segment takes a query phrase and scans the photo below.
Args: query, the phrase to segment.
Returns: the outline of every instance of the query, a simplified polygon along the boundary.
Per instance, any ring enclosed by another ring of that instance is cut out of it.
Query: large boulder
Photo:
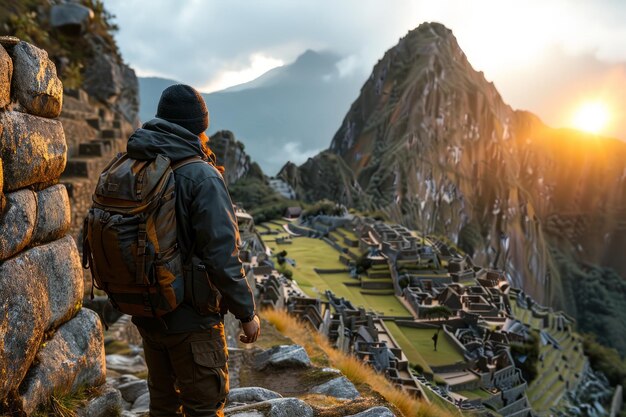
[[[19,389],[19,396],[15,402],[21,410],[28,416],[36,409],[38,405],[46,401],[54,393],[69,393],[74,392],[81,387],[94,387],[104,384],[106,377],[102,326],[96,313],[87,309],[81,309],[75,317],[66,323],[59,327],[51,339],[43,344],[36,357],[36,364],[31,367]]]
[[[396,417],[387,407],[377,406],[379,407],[374,407],[366,410],[357,414],[351,415],[345,417]]]
[[[358,391],[352,382],[343,376],[338,378],[333,379],[315,387],[310,391],[312,392],[343,399],[354,399],[360,396]]]
[[[12,191],[35,184],[45,184],[59,177],[65,168],[67,149],[62,125],[60,121],[47,119],[13,111],[0,112],[0,124],[3,128],[0,138],[0,157],[3,161],[4,181],[4,192]]]
[[[95,398],[91,400],[83,407],[77,411],[77,417],[109,417],[118,415],[120,410],[122,407],[122,397],[119,391],[113,387],[105,385],[99,395]]]
[[[269,367],[274,368],[305,368],[311,366],[310,358],[303,347],[298,345],[279,345],[271,348],[255,355],[254,362],[254,366],[255,370],[260,371]]]
[[[257,410],[249,410],[251,411],[247,411],[237,412],[233,414],[229,414],[226,410],[226,415],[229,417],[265,417],[265,414]]]
[[[100,53],[95,55],[90,61],[85,69],[83,86],[89,95],[99,100],[113,104],[121,93],[123,88],[123,75],[118,60],[111,54]]]
[[[12,50],[13,63],[12,96],[30,113],[34,115],[49,118],[56,118],[60,113],[62,108],[63,86],[57,75],[55,64],[48,57],[47,52],[21,40]]]
[[[6,194],[6,205],[3,212],[0,212],[0,261],[7,259],[24,249],[31,241],[34,231],[37,219],[37,204],[36,193],[31,190],[26,189]]]
[[[242,387],[231,389],[227,397],[227,403],[231,404],[234,403],[240,403],[247,404],[265,401],[278,398],[282,398],[282,396],[278,393],[262,387]]]
[[[141,396],[148,393],[148,387],[146,379],[137,379],[120,385],[116,388],[120,391],[124,400],[131,404],[132,404]]]
[[[64,185],[55,185],[37,193],[27,188],[6,194],[6,204],[4,210],[0,212],[0,261],[7,259],[32,244],[48,242],[59,238],[66,233],[70,225],[70,216],[69,199]]]
[[[80,307],[83,293],[83,274],[76,245],[72,237],[68,236],[54,242],[27,250],[3,262],[0,267],[0,398],[5,398],[9,392],[20,384],[33,361],[46,332],[69,320]]]
[[[133,403],[130,411],[138,415],[143,415],[149,412],[150,402],[150,394],[147,392],[137,398]]]
[[[48,329],[57,327],[71,318],[82,306],[82,299],[84,291],[83,271],[80,256],[74,240],[70,235],[51,243],[31,249],[27,253],[47,252],[47,260],[44,256],[40,262],[33,258],[33,263],[38,262],[37,267],[32,270],[36,275],[47,278],[47,296],[50,306],[50,317]]]
[[[271,406],[268,414],[269,417],[313,417],[314,413],[311,407],[303,401],[296,398],[281,398],[269,400],[266,402]]]
[[[278,398],[253,404],[225,409],[225,415],[231,417],[255,417],[259,416],[266,417],[314,417],[314,410],[308,404],[301,400],[296,398]]]
[[[13,70],[13,64],[11,58],[4,48],[4,47],[0,45],[0,108],[3,108],[9,105],[11,100],[10,96],[11,90],[11,82]]]
[[[145,361],[143,357],[139,355],[133,356],[128,356],[116,354],[111,354],[106,356],[106,361],[107,369],[112,370],[118,372],[122,374],[133,374],[142,373],[147,371],[147,366]]]
[[[65,34],[77,36],[81,34],[87,29],[90,22],[94,16],[94,12],[89,8],[77,3],[66,3],[54,5],[50,10],[50,24],[53,28],[61,30]]]
[[[59,238],[66,234],[69,229],[71,221],[71,215],[69,199],[66,187],[62,184],[58,184],[43,190],[37,193],[37,220],[32,242],[37,243],[48,242]]]

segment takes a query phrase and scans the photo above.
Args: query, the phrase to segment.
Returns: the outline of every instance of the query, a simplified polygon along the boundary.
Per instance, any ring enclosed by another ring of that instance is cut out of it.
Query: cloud
[[[238,65],[233,69],[220,72],[208,83],[198,87],[203,92],[208,93],[225,89],[229,87],[245,83],[254,79],[262,75],[272,69],[284,65],[284,61],[259,53],[255,53],[250,56],[248,64],[243,67]]]
[[[359,61],[359,57],[356,55],[350,55],[340,60],[337,64],[336,64],[339,76],[340,77],[345,77],[350,76],[354,74],[359,71],[363,71],[365,65]]]
[[[259,56],[289,64],[306,49],[330,50],[346,57],[338,66],[339,73],[345,76],[360,71],[365,79],[378,59],[404,35],[424,21],[438,21],[452,29],[473,66],[505,92],[516,88],[516,84],[545,83],[551,77],[537,71],[538,62],[556,48],[562,60],[550,59],[551,66],[567,71],[568,62],[579,57],[588,58],[603,65],[624,64],[626,57],[626,2],[615,0],[596,2],[580,0],[529,0],[522,2],[506,0],[391,0],[384,2],[376,0],[268,0],[260,1],[238,0],[221,1],[181,0],[105,0],[105,5],[116,17],[120,29],[116,37],[125,60],[144,74],[156,74],[201,87],[216,88],[256,74],[254,68]],[[517,108],[520,104],[503,93],[504,98]],[[589,74],[578,71],[578,82]],[[518,73],[518,80],[512,79],[511,73]]]
[[[284,144],[281,150],[273,154],[267,158],[268,162],[273,163],[280,163],[281,165],[289,161],[295,163],[296,165],[300,165],[310,158],[320,153],[323,149],[303,150],[301,148],[302,144],[297,142],[289,142]]]

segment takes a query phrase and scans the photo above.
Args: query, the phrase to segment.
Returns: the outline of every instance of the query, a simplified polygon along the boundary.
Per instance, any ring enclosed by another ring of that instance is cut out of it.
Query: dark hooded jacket
[[[215,167],[205,162],[198,162],[182,166],[175,171],[176,213],[178,242],[183,259],[190,259],[190,251],[202,261],[206,267],[212,282],[219,290],[229,310],[239,319],[245,319],[254,314],[255,307],[252,293],[245,277],[241,262],[238,255],[239,233],[236,218],[231,200],[221,175]],[[140,160],[150,160],[160,154],[169,157],[172,164],[196,156],[205,157],[198,137],[179,125],[161,119],[155,118],[136,130],[128,140],[127,152],[130,157]],[[183,302],[176,310],[158,319],[134,317],[133,322],[140,327],[152,330],[161,330],[171,333],[176,333],[207,329],[220,322],[222,318],[219,314],[204,316],[199,315],[188,302]]]

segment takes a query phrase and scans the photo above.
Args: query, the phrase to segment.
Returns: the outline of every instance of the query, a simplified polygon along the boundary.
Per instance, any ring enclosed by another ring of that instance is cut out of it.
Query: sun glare
[[[600,133],[606,126],[609,119],[609,111],[606,105],[601,102],[586,102],[580,106],[574,115],[572,121],[575,128],[591,133],[596,134]]]

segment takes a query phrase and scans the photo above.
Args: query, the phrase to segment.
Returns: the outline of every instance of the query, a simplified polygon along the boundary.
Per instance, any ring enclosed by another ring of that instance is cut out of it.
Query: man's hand
[[[244,334],[240,335],[240,341],[244,343],[254,343],[257,339],[260,334],[260,322],[259,318],[256,314],[252,321],[245,323],[241,323],[242,329]]]

